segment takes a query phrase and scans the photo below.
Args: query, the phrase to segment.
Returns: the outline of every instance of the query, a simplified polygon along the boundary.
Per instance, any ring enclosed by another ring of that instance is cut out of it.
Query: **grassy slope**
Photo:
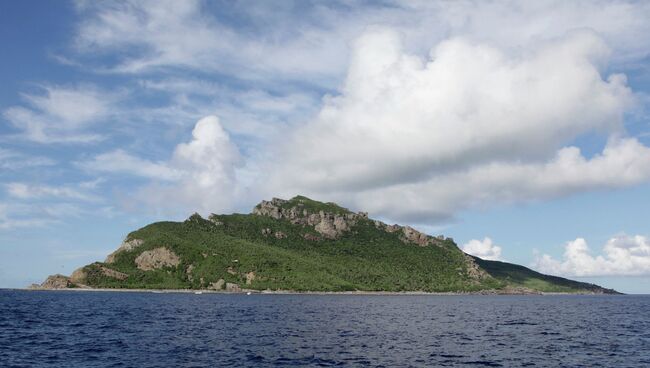
[[[477,257],[473,257],[479,266],[496,278],[514,286],[524,287],[544,292],[557,292],[600,291],[605,290],[597,285],[575,281],[559,277],[542,274],[522,266],[504,262],[483,260]],[[612,290],[607,290],[607,292],[615,292]]]
[[[354,230],[336,241],[323,240],[316,242],[303,239],[305,233],[317,234],[310,228],[291,224],[287,221],[252,215],[216,216],[224,224],[218,225],[195,217],[183,223],[164,222],[152,224],[130,234],[129,238],[143,239],[145,244],[133,251],[120,253],[116,258],[116,262],[106,266],[131,275],[126,281],[120,281],[102,276],[95,264],[88,267],[89,275],[88,285],[99,287],[153,288],[201,288],[200,277],[204,278],[204,285],[222,278],[228,282],[245,283],[244,273],[252,271],[256,272],[256,280],[248,287],[252,289],[331,291],[357,290],[390,291],[418,290],[423,291],[470,291],[504,286],[492,278],[479,285],[475,283],[466,275],[463,255],[451,241],[443,247],[420,247],[404,244],[396,235],[377,230],[370,221],[361,221]],[[134,259],[141,251],[165,245],[180,256],[183,263],[177,268],[144,272],[135,268]],[[283,239],[261,234],[266,227],[284,233],[288,236]],[[188,281],[184,271],[190,264],[194,264],[193,281]],[[227,273],[228,266],[237,271],[237,276]]]

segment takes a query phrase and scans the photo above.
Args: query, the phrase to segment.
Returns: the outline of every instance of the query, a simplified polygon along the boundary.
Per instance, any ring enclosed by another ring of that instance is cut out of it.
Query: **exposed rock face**
[[[297,224],[305,226],[312,226],[315,230],[326,238],[335,239],[351,229],[360,219],[367,219],[367,213],[363,212],[357,213],[350,212],[340,213],[335,213],[323,211],[313,212],[308,210],[299,200],[295,205],[288,207],[292,202],[274,197],[271,201],[263,201],[254,208],[252,213],[256,215],[267,216],[276,219],[285,219],[289,221],[293,224]],[[270,234],[270,229],[263,229],[263,235]],[[276,232],[275,237],[279,238]]]
[[[121,252],[130,251],[140,246],[144,243],[142,240],[138,239],[132,239],[130,240],[125,240],[114,252],[107,256],[105,263],[113,263],[117,254]]]
[[[123,280],[127,279],[129,275],[106,267],[100,267],[102,274],[108,277],[114,278],[119,280]]]
[[[234,283],[226,283],[226,291],[229,292],[241,292],[241,289],[239,285]]]
[[[321,239],[321,238],[317,236],[310,233],[307,233],[303,235],[303,238],[309,241],[320,241]]]
[[[337,239],[344,233],[349,231],[362,219],[368,219],[368,214],[364,212],[355,213],[345,210],[335,212],[313,211],[308,210],[301,200],[295,198],[290,201],[273,197],[272,201],[263,201],[254,208],[252,213],[257,215],[266,216],[276,219],[285,219],[294,224],[299,224],[305,226],[311,226],[326,239]],[[374,221],[375,227],[391,233],[398,231],[402,233],[400,237],[404,242],[421,246],[436,245],[441,245],[445,239],[441,236],[435,237],[422,233],[408,226],[389,225],[379,221]],[[266,236],[273,233],[271,229],[267,228],[262,230],[262,234]],[[305,239],[314,240],[313,235],[304,235]],[[276,231],[275,237],[281,239]]]
[[[154,249],[142,252],[135,260],[135,262],[138,268],[145,271],[163,268],[164,267],[172,267],[177,266],[180,262],[180,258],[170,250],[164,247],[159,247]]]
[[[70,277],[70,282],[74,283],[75,284],[83,284],[86,282],[87,274],[84,269],[84,267],[81,267],[73,272]]]
[[[251,285],[253,281],[254,281],[256,277],[255,272],[251,271],[246,274],[246,285]]]
[[[67,276],[59,274],[55,274],[48,277],[40,286],[40,288],[51,289],[61,289],[70,287],[72,284]]]
[[[192,273],[194,268],[194,267],[193,263],[192,265],[189,265],[186,270],[186,273],[188,281],[192,282],[194,278]]]
[[[278,231],[274,233],[275,238],[278,239],[282,239],[287,238],[287,235],[284,233],[280,231]]]
[[[474,258],[466,254],[464,256],[468,274],[472,279],[477,280],[482,280],[486,279],[491,276],[481,268],[479,266],[475,261]]]
[[[225,282],[222,278],[217,281],[209,284],[208,289],[213,290],[222,290],[224,287]]]
[[[437,245],[440,246],[444,243],[445,237],[440,235],[435,237],[418,231],[409,226],[401,226],[396,224],[392,225],[389,225],[377,220],[372,221],[376,227],[390,233],[401,232],[400,238],[403,242],[408,243],[415,244],[419,246]]]

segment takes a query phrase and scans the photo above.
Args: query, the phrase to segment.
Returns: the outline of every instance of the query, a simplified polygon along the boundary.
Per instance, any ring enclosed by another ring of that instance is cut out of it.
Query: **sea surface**
[[[420,367],[452,366],[491,367],[650,367],[650,296],[539,296],[323,295],[165,294],[128,292],[20,291],[0,290],[0,367],[256,367],[281,366]]]

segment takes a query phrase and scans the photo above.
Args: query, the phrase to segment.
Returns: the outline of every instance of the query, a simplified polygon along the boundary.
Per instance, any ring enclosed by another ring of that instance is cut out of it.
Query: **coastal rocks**
[[[180,265],[180,258],[175,253],[164,247],[159,247],[154,249],[142,252],[135,260],[137,267],[142,270],[146,271],[163,268],[164,267],[174,267]]]
[[[218,281],[210,283],[210,284],[207,289],[212,290],[221,290],[223,289],[225,284],[225,280],[223,279],[219,279]]]
[[[232,283],[226,283],[225,286],[225,290],[228,292],[241,292],[241,288],[238,284]]]
[[[144,243],[142,240],[138,239],[132,239],[130,240],[126,240],[119,246],[117,250],[107,256],[105,263],[113,263],[115,260],[116,255],[121,252],[130,251],[140,246]]]
[[[81,267],[73,272],[69,278],[70,282],[76,284],[82,284],[86,282],[87,276],[87,272],[83,269],[86,267]]]
[[[48,276],[48,277],[40,286],[40,288],[47,289],[61,289],[68,288],[72,286],[69,277],[59,274]]]

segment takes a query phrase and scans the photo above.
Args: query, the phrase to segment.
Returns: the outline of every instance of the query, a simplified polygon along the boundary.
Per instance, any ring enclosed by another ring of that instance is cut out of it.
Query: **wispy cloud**
[[[88,128],[102,121],[111,114],[111,105],[118,97],[89,85],[78,85],[80,86],[68,87],[42,86],[40,94],[21,94],[27,106],[14,106],[7,108],[2,115],[17,129],[21,131],[21,137],[39,143],[86,143],[95,142],[102,139],[101,135],[89,132]]]
[[[13,182],[5,185],[7,193],[13,198],[24,199],[60,198],[87,201],[99,201],[98,197],[87,192],[88,183],[82,183],[75,186],[65,185],[61,186],[43,185],[28,183]]]
[[[52,166],[56,164],[56,161],[50,158],[41,156],[34,156],[28,155],[12,150],[0,148],[0,168],[7,170],[19,170],[29,168],[48,166]]]

